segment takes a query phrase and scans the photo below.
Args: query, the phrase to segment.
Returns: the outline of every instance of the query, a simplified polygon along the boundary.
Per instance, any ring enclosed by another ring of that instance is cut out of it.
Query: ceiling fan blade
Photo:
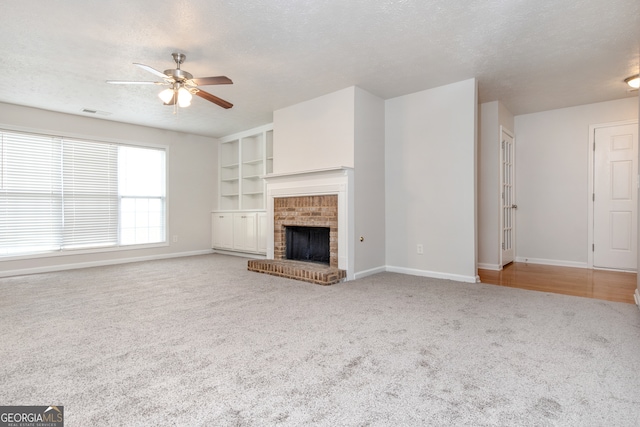
[[[107,80],[106,82],[110,84],[122,84],[127,85],[132,84],[153,85],[164,85],[168,83],[164,82],[160,82],[140,81],[123,81]]]
[[[200,89],[196,89],[198,90],[194,94],[206,100],[216,104],[223,108],[228,109],[234,106],[230,103],[207,92]]]
[[[225,76],[218,76],[214,77],[192,78],[191,80],[197,85],[212,85],[229,84],[233,84],[232,80]]]
[[[137,63],[133,64],[157,76],[162,78],[166,78],[170,77],[159,71],[149,66],[143,64]]]

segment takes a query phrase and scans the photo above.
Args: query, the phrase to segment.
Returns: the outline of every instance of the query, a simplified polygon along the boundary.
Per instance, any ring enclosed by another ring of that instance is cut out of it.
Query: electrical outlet
[[[422,244],[418,244],[417,247],[417,254],[423,254],[424,252],[424,248]]]
[[[173,243],[177,243],[178,241],[178,235],[173,235],[172,240]]]

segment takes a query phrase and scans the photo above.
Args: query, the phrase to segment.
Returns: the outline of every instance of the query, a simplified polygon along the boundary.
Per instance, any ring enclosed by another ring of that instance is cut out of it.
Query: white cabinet
[[[265,209],[265,183],[263,176],[273,171],[273,129],[272,124],[259,128],[221,138],[219,144],[219,200],[218,209],[223,210],[237,211],[244,210],[258,210]]]
[[[237,251],[248,252],[257,252],[258,245],[257,240],[257,213],[253,212],[254,213],[233,213],[233,249]]]
[[[212,248],[217,249],[250,253],[266,254],[266,234],[267,216],[265,212],[249,211],[251,212],[212,212]]]
[[[212,246],[215,248],[232,250],[234,242],[233,239],[233,214],[229,213],[222,213],[214,212],[212,215]]]

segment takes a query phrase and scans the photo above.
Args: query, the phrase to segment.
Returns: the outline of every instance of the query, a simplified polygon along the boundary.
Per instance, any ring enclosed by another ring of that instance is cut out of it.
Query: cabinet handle
[[[223,216],[219,216],[219,219],[223,219],[225,217]]]

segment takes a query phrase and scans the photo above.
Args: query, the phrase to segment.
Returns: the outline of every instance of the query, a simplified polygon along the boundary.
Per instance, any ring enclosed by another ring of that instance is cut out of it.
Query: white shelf
[[[253,159],[255,160],[251,160],[245,161],[242,163],[245,165],[252,165],[259,164],[263,162],[263,159]]]
[[[218,209],[228,211],[245,211],[249,210],[264,211],[266,203],[265,196],[265,185],[264,176],[272,173],[273,161],[273,125],[271,124],[236,134],[221,138],[218,147],[219,168],[218,173]]]

